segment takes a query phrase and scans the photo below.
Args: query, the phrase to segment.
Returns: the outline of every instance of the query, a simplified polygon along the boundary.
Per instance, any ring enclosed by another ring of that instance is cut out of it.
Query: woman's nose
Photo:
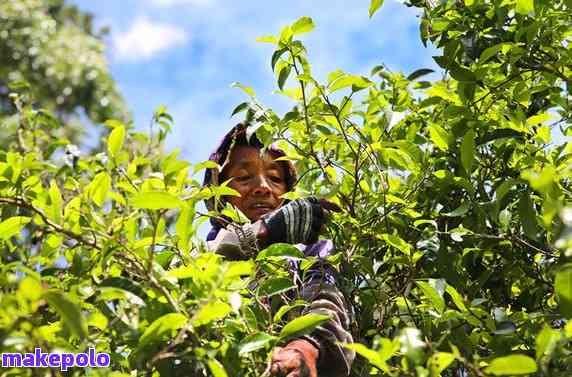
[[[271,189],[268,181],[266,177],[262,176],[258,176],[255,182],[254,193],[259,194],[270,192],[271,192]]]

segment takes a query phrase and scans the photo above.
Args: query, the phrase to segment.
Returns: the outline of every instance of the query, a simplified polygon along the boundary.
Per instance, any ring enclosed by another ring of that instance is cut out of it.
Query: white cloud
[[[150,0],[151,3],[156,6],[161,7],[184,6],[208,6],[214,4],[214,0]]]
[[[124,61],[135,61],[144,59],[148,59],[160,52],[176,46],[182,45],[189,39],[189,35],[182,29],[172,25],[152,22],[145,18],[138,18],[127,31],[116,34],[113,39],[113,43],[116,59]]]

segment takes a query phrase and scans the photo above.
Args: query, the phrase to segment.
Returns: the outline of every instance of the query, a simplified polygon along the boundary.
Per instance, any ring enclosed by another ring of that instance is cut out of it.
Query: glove
[[[324,210],[321,201],[314,197],[297,199],[262,217],[262,219],[268,231],[268,238],[269,244],[284,242],[293,244],[302,243],[313,243],[317,241],[322,226],[326,219]]]
[[[278,375],[290,377],[317,377],[317,361],[319,356],[319,352],[317,348],[306,340],[297,339],[292,341],[283,348],[278,347],[274,348],[269,370],[271,375],[278,376]]]

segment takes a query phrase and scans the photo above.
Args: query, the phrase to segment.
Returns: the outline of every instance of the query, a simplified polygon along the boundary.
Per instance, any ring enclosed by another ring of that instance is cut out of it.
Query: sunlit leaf
[[[131,203],[135,208],[146,209],[164,209],[177,208],[182,206],[183,202],[175,196],[167,192],[155,191],[150,192],[140,192],[134,195],[131,199]]]
[[[330,319],[330,317],[326,315],[314,314],[307,314],[294,319],[283,327],[280,333],[279,337],[283,339],[286,338],[303,335],[310,332],[322,323]]]
[[[533,359],[524,355],[512,355],[503,357],[495,358],[484,371],[489,374],[501,376],[502,375],[520,375],[533,373],[537,371],[537,365]]]

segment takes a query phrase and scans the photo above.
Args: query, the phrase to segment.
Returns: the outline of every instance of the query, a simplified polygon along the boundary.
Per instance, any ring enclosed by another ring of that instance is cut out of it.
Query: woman
[[[331,319],[320,326],[309,335],[292,340],[284,347],[274,348],[270,369],[271,374],[292,377],[316,377],[318,372],[323,376],[348,376],[355,353],[342,347],[338,343],[352,343],[352,338],[348,331],[349,318],[343,296],[335,286],[335,270],[323,259],[334,252],[331,240],[317,240],[328,211],[338,209],[333,203],[315,198],[299,199],[287,203],[280,196],[293,189],[296,182],[296,175],[293,165],[288,161],[275,161],[285,153],[273,147],[261,154],[262,145],[255,136],[247,137],[247,125],[239,124],[230,131],[210,158],[222,167],[222,171],[208,169],[205,175],[204,186],[217,185],[229,179],[229,186],[240,193],[240,197],[229,197],[225,199],[244,214],[251,222],[245,225],[225,224],[214,218],[211,222],[213,227],[206,239],[210,249],[231,259],[246,259],[256,256],[258,251],[274,243],[282,242],[291,243],[301,249],[306,256],[318,257],[321,261],[304,273],[303,282],[299,278],[301,297],[310,304],[303,313],[328,314]],[[210,210],[215,209],[215,201],[209,200],[206,205]]]

